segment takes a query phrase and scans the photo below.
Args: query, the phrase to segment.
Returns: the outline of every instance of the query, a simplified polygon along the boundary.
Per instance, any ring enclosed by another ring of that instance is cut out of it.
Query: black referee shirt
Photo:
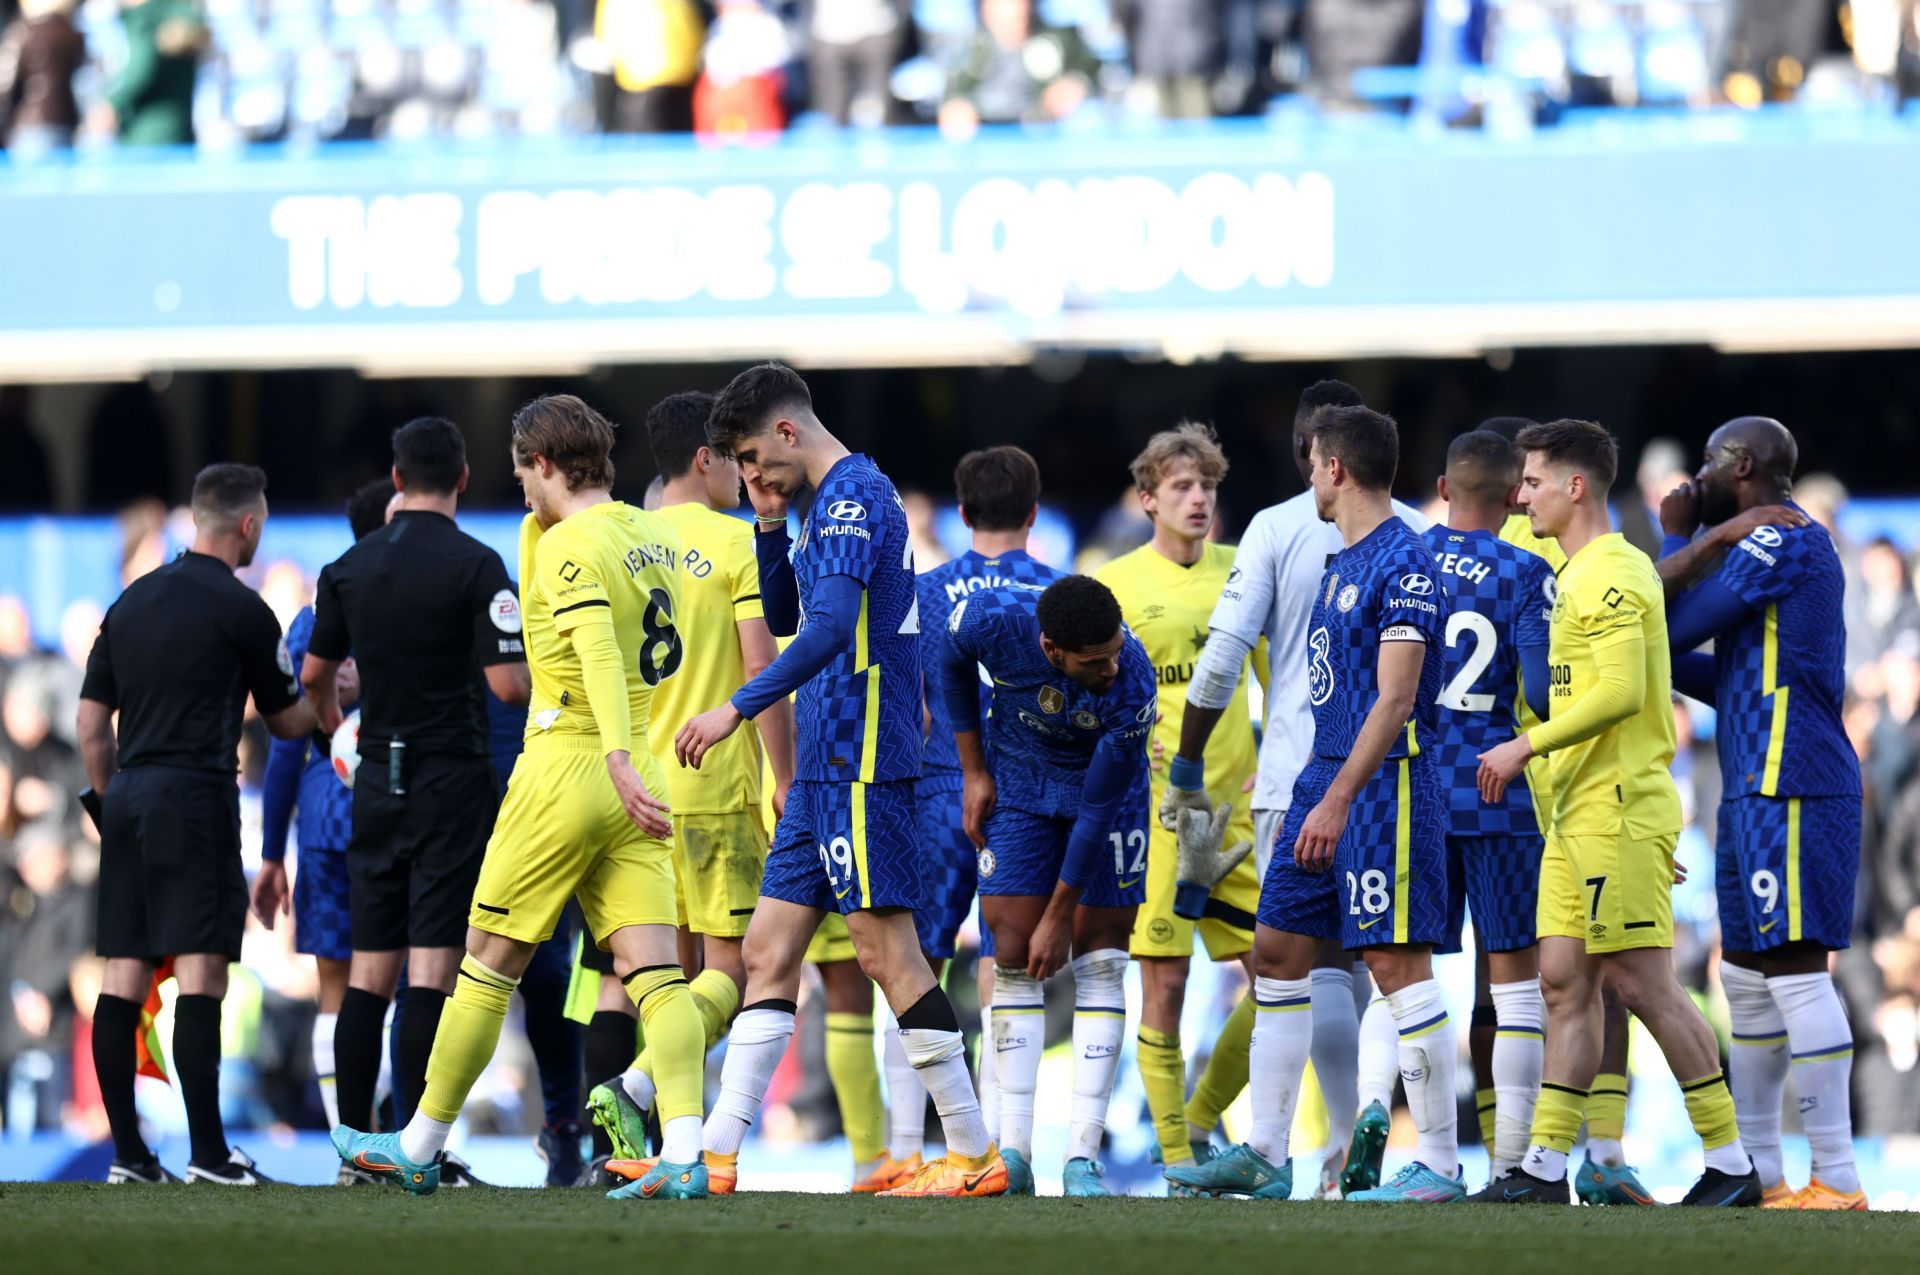
[[[435,512],[403,510],[384,528],[365,537],[321,572],[315,599],[315,622],[308,652],[325,660],[343,660],[351,651],[360,673],[361,746],[403,740],[412,756],[430,754],[488,756],[488,727],[480,668],[525,661],[519,606],[503,563],[495,551],[458,529],[452,520]]]
[[[277,618],[264,600],[217,557],[191,552],[133,582],[107,612],[87,663],[81,696],[118,709],[118,766],[167,765],[232,775],[238,768],[237,746],[248,694],[263,715],[277,714],[296,702],[298,686]]]

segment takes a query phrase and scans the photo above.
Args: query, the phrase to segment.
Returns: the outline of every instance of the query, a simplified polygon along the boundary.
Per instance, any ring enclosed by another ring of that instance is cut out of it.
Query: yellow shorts
[[[1598,954],[1643,948],[1672,948],[1674,937],[1671,895],[1677,832],[1647,839],[1635,839],[1623,824],[1617,835],[1548,835],[1542,860],[1537,925],[1539,937],[1582,938],[1589,953]]]
[[[1133,957],[1187,958],[1193,954],[1196,927],[1210,958],[1217,961],[1236,958],[1251,950],[1260,891],[1260,880],[1255,856],[1251,854],[1214,888],[1202,918],[1197,922],[1178,917],[1173,910],[1177,881],[1177,835],[1161,827],[1155,814],[1151,822],[1145,902],[1139,907],[1128,947]],[[1253,817],[1244,795],[1235,801],[1224,845],[1254,840]],[[1156,811],[1160,793],[1154,793]]]
[[[528,943],[549,939],[568,897],[578,895],[590,935],[600,947],[615,930],[634,924],[678,924],[679,908],[671,846],[640,831],[629,819],[614,792],[598,736],[560,736],[532,740],[515,765],[482,865],[469,920],[472,927]],[[636,767],[651,792],[665,792],[665,777],[650,754],[635,754]]]
[[[744,937],[759,893],[769,842],[758,806],[733,813],[674,814],[673,862],[680,891],[680,923],[689,927],[693,933],[728,938]]]
[[[810,942],[804,958],[811,964],[828,964],[856,960],[856,953],[848,930],[845,915],[828,911]]]

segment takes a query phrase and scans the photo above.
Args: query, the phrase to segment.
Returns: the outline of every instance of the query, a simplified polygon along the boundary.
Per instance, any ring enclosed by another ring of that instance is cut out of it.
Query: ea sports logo
[[[1770,526],[1760,526],[1751,533],[1751,538],[1760,545],[1769,548],[1777,548],[1782,544],[1783,538],[1781,533],[1777,528]]]
[[[1402,590],[1411,596],[1429,596],[1433,591],[1433,581],[1426,575],[1414,573],[1402,576],[1399,583]]]
[[[832,503],[826,511],[829,518],[843,522],[855,522],[864,521],[867,516],[864,506],[854,500],[841,500]]]

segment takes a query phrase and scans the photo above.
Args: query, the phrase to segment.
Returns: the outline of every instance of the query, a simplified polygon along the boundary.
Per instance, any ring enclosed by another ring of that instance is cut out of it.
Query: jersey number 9
[[[677,671],[683,659],[683,644],[673,622],[673,597],[666,589],[656,588],[650,591],[648,603],[642,621],[645,637],[638,654],[638,670],[643,681],[651,688]]]

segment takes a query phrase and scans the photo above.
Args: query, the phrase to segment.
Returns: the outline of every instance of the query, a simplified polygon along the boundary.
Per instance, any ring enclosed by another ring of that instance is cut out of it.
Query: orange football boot
[[[1818,1211],[1866,1211],[1870,1207],[1864,1191],[1839,1192],[1816,1179],[1812,1179],[1808,1186],[1795,1193],[1789,1200],[1782,1202],[1765,1202],[1762,1207]]]
[[[990,1150],[979,1162],[969,1164],[965,1158],[950,1154],[924,1164],[921,1169],[905,1182],[879,1194],[886,1197],[913,1198],[936,1197],[983,1197],[1001,1195],[1007,1191],[1008,1175],[1005,1163],[997,1151]]]
[[[883,1157],[879,1163],[869,1174],[853,1183],[851,1189],[853,1194],[878,1194],[905,1183],[924,1167],[923,1158],[918,1152],[902,1160],[895,1160],[889,1155]]]

